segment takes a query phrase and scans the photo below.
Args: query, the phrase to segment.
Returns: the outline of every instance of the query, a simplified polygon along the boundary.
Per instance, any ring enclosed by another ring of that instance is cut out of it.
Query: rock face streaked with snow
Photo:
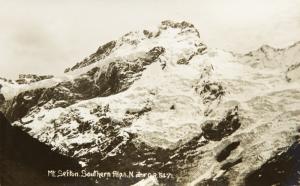
[[[170,179],[162,178],[111,180],[110,185],[140,185],[144,183],[150,185],[270,185],[274,184],[289,185],[297,185],[299,180],[299,151],[300,97],[299,67],[300,61],[300,42],[285,49],[275,49],[267,45],[245,55],[209,48],[202,42],[198,31],[192,24],[185,22],[177,23],[164,20],[156,31],[131,32],[100,47],[96,52],[74,66],[65,70],[65,75],[61,77],[49,77],[20,84],[0,78],[0,109],[9,120],[35,138],[63,154],[78,160],[86,170],[110,171],[161,172],[173,174]],[[101,185],[103,180],[94,180]]]

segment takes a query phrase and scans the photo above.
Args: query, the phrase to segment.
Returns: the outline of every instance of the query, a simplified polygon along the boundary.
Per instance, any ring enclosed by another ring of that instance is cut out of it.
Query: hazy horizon
[[[94,0],[87,1],[79,0],[45,1],[30,0],[23,2],[19,0],[4,1],[0,0],[0,23],[1,28],[0,43],[0,77],[15,78],[21,73],[53,74],[57,75],[62,74],[65,68],[73,65],[93,53],[101,45],[117,38],[130,31],[153,28],[157,27],[162,20],[186,21],[191,22],[199,31],[202,39],[209,47],[242,53],[256,49],[265,44],[280,48],[286,47],[300,40],[300,0],[201,0],[166,0],[162,1],[154,0],[129,0],[125,1],[117,0],[104,0],[100,1]]]

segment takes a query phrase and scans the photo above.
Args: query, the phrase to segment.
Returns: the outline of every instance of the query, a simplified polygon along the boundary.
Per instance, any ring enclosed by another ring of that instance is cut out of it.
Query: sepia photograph
[[[87,0],[0,0],[0,186],[300,186],[300,0]]]

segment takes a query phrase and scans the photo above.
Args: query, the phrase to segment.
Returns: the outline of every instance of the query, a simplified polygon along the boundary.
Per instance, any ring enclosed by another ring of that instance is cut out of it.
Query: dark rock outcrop
[[[20,78],[15,81],[19,84],[28,84],[40,81],[47,79],[50,79],[54,77],[53,75],[44,75],[40,76],[42,75],[30,74],[20,74],[19,77]]]
[[[235,107],[235,109],[228,111],[228,112],[224,118],[219,122],[215,121],[207,121],[204,123],[203,124],[202,129],[204,137],[209,140],[215,141],[219,141],[223,138],[230,135],[234,132],[239,128],[241,124],[239,118],[238,111],[238,107]]]
[[[159,28],[165,29],[169,28],[167,27],[174,28],[179,28],[183,29],[188,28],[194,28],[194,25],[190,23],[184,21],[182,22],[174,22],[167,20],[163,21],[162,20],[161,27]]]
[[[283,150],[270,159],[258,169],[254,171],[247,176],[245,180],[245,186],[268,186],[275,185],[286,186],[299,185],[300,181],[300,146],[299,142],[295,142],[293,145],[286,150]]]
[[[2,93],[1,95],[1,91],[2,85],[0,84],[0,106],[4,103],[5,99],[4,95]]]
[[[299,74],[300,69],[300,63],[295,63],[297,64],[294,64],[288,67],[288,68],[285,74],[285,79],[286,77],[287,82],[289,82],[299,79],[299,75],[298,76],[295,74]]]
[[[215,82],[206,82],[206,81],[202,83],[200,91],[199,89],[196,90],[200,92],[198,93],[203,96],[203,103],[207,103],[213,101],[222,97],[225,93],[225,91],[221,83]]]
[[[228,145],[216,156],[216,160],[219,162],[223,161],[230,155],[231,151],[232,151],[237,148],[240,144],[240,142],[238,141],[236,142],[234,142]]]
[[[20,119],[26,115],[30,110],[30,109],[38,104],[42,95],[45,91],[45,89],[34,89],[36,90],[26,91],[21,93],[17,96],[13,98],[10,105],[7,107],[6,112],[5,114],[8,119],[8,120],[12,122]]]
[[[73,71],[77,69],[85,67],[98,61],[103,59],[109,55],[115,47],[116,45],[116,41],[112,41],[107,43],[102,46],[99,47],[97,51],[88,58],[86,58],[82,61],[78,63],[74,66],[70,68],[65,69],[64,73],[65,72],[66,73],[70,71]]]

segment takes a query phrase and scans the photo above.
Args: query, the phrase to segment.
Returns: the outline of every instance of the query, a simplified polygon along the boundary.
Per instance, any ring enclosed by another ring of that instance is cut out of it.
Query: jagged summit
[[[98,48],[96,52],[66,71],[65,76],[46,79],[28,84],[13,84],[0,80],[1,86],[0,109],[13,124],[60,153],[75,158],[86,170],[117,171],[167,172],[173,175],[173,179],[158,179],[151,177],[150,182],[173,185],[271,185],[284,183],[292,176],[292,170],[287,167],[278,165],[295,163],[300,159],[293,153],[298,150],[300,108],[299,55],[298,45],[280,50],[264,46],[248,55],[238,55],[218,49],[211,49],[203,44],[197,30],[192,24],[184,22],[178,23],[164,20],[156,31],[143,30],[129,33]],[[131,185],[142,179],[123,180],[122,185]],[[271,174],[277,179],[268,180],[269,171],[278,170]],[[120,184],[120,180],[112,180],[112,185]]]
[[[98,62],[103,60],[109,58],[113,60],[119,57],[124,57],[126,51],[130,50],[130,54],[139,51],[136,49],[144,49],[148,48],[148,50],[152,47],[158,46],[168,48],[168,47],[172,48],[173,45],[185,45],[190,41],[191,45],[193,44],[198,47],[199,52],[202,52],[206,47],[200,40],[200,36],[198,31],[192,24],[185,22],[181,22],[163,21],[158,27],[155,31],[150,31],[146,30],[140,31],[130,32],[124,35],[116,41],[112,41],[100,46],[96,52],[74,66],[65,70],[66,73],[72,71],[79,69]]]
[[[183,29],[190,28],[195,28],[193,24],[183,21],[181,22],[176,22],[169,20],[164,20],[166,21],[162,21],[160,26],[159,27],[159,28],[164,29],[166,29],[170,27],[171,28],[179,28]]]

